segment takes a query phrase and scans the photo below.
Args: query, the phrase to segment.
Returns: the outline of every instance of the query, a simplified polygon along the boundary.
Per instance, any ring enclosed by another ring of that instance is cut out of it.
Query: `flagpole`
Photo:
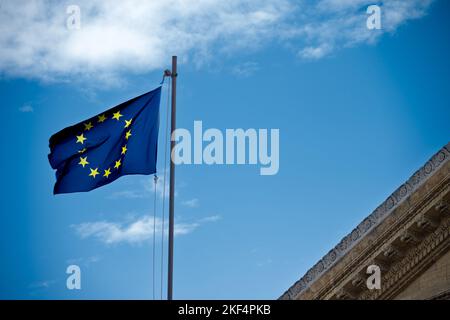
[[[170,154],[170,174],[169,197],[169,225],[168,260],[168,278],[167,299],[172,301],[173,297],[173,259],[174,237],[174,207],[175,185],[175,165],[172,159],[172,152],[175,146],[175,141],[171,139],[176,127],[176,91],[177,69],[177,56],[172,56],[172,66],[171,75],[172,82],[171,105],[171,131]]]

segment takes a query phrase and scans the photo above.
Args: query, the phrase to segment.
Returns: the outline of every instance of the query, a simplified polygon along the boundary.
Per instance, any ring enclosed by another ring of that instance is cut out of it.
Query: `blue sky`
[[[449,4],[445,1],[384,1],[383,6],[383,30],[365,30],[366,9],[369,1],[303,1],[296,5],[289,1],[234,1],[227,5],[207,1],[185,6],[180,2],[166,14],[177,19],[157,15],[166,11],[164,2],[152,1],[150,6],[123,0],[125,7],[108,7],[102,0],[93,5],[81,0],[81,29],[67,35],[65,5],[38,0],[36,6],[5,1],[0,6],[0,69],[2,172],[0,223],[0,299],[109,299],[152,299],[152,236],[147,224],[152,217],[154,193],[151,176],[130,176],[88,193],[53,196],[54,173],[46,160],[50,135],[157,86],[172,54],[179,54],[178,126],[192,130],[194,120],[202,120],[204,128],[280,128],[280,170],[276,176],[260,176],[258,166],[177,166],[176,222],[180,232],[175,239],[174,297],[182,299],[277,298],[406,179],[449,140],[450,100],[450,40]],[[82,290],[66,290],[66,269],[69,264],[78,264],[82,271]],[[157,240],[157,290],[159,298],[159,271],[161,242]],[[158,216],[162,205],[162,195],[157,192]],[[162,177],[163,153],[160,148],[159,169]],[[165,88],[161,106],[164,118],[166,93]],[[137,235],[130,232],[130,226],[141,227]],[[153,19],[144,19],[142,13],[149,13]]]

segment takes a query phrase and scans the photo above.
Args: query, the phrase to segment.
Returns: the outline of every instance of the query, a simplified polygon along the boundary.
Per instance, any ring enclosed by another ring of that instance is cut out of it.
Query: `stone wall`
[[[416,299],[431,299],[435,297],[438,297],[450,290],[450,250],[416,279],[398,295],[394,298],[403,300]]]

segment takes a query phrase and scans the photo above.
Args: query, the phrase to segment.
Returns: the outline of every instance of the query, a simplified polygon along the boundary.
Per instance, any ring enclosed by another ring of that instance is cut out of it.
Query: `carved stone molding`
[[[436,206],[435,208],[439,213],[447,215],[450,213],[449,207],[449,203],[447,201],[443,200],[441,200]]]
[[[450,290],[443,292],[429,299],[430,300],[450,300]]]
[[[345,256],[356,244],[382,222],[387,218],[407,199],[421,186],[438,170],[448,162],[450,157],[450,142],[432,157],[424,166],[417,171],[402,185],[395,191],[378,207],[349,234],[341,240],[337,246],[331,250],[318,262],[300,279],[283,294],[279,299],[294,299],[301,294]],[[417,244],[420,239],[420,233],[427,234],[438,228],[438,223],[431,217],[424,215],[417,219],[416,226],[416,230],[409,230],[402,235],[398,240],[398,244],[386,246],[381,258],[381,264],[385,264],[384,269],[389,265],[405,259],[404,254],[405,247],[412,245]],[[445,202],[436,204],[435,210],[448,215],[448,204]]]
[[[416,222],[418,228],[422,231],[426,232],[430,232],[437,228],[437,223],[431,218],[424,215],[421,215],[420,219],[418,219],[417,224]]]
[[[429,263],[434,261],[444,252],[450,247],[450,239],[449,235],[450,225],[450,218],[443,220],[440,226],[420,243],[418,246],[412,248],[404,258],[396,264],[390,267],[388,272],[383,275],[381,282],[382,283],[381,290],[366,290],[358,298],[363,300],[372,299],[387,299],[392,298],[407,284],[409,279],[410,279],[429,265]],[[422,267],[418,268],[419,264]]]
[[[359,291],[365,288],[366,288],[366,280],[363,276],[359,275],[356,275],[351,282],[352,285],[355,290]]]
[[[409,230],[406,230],[400,237],[400,241],[406,245],[414,245],[418,243],[420,241],[417,235],[413,232]]]

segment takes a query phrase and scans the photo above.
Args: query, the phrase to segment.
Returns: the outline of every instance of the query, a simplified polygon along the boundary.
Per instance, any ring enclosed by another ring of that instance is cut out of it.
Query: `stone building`
[[[450,197],[450,142],[438,152],[407,181],[396,190],[349,234],[345,237],[304,275],[282,295],[280,299],[296,300],[311,299],[441,299],[450,300],[450,213],[449,209]],[[377,266],[379,271],[380,287],[369,289],[367,283],[372,274],[368,272],[368,266]]]

